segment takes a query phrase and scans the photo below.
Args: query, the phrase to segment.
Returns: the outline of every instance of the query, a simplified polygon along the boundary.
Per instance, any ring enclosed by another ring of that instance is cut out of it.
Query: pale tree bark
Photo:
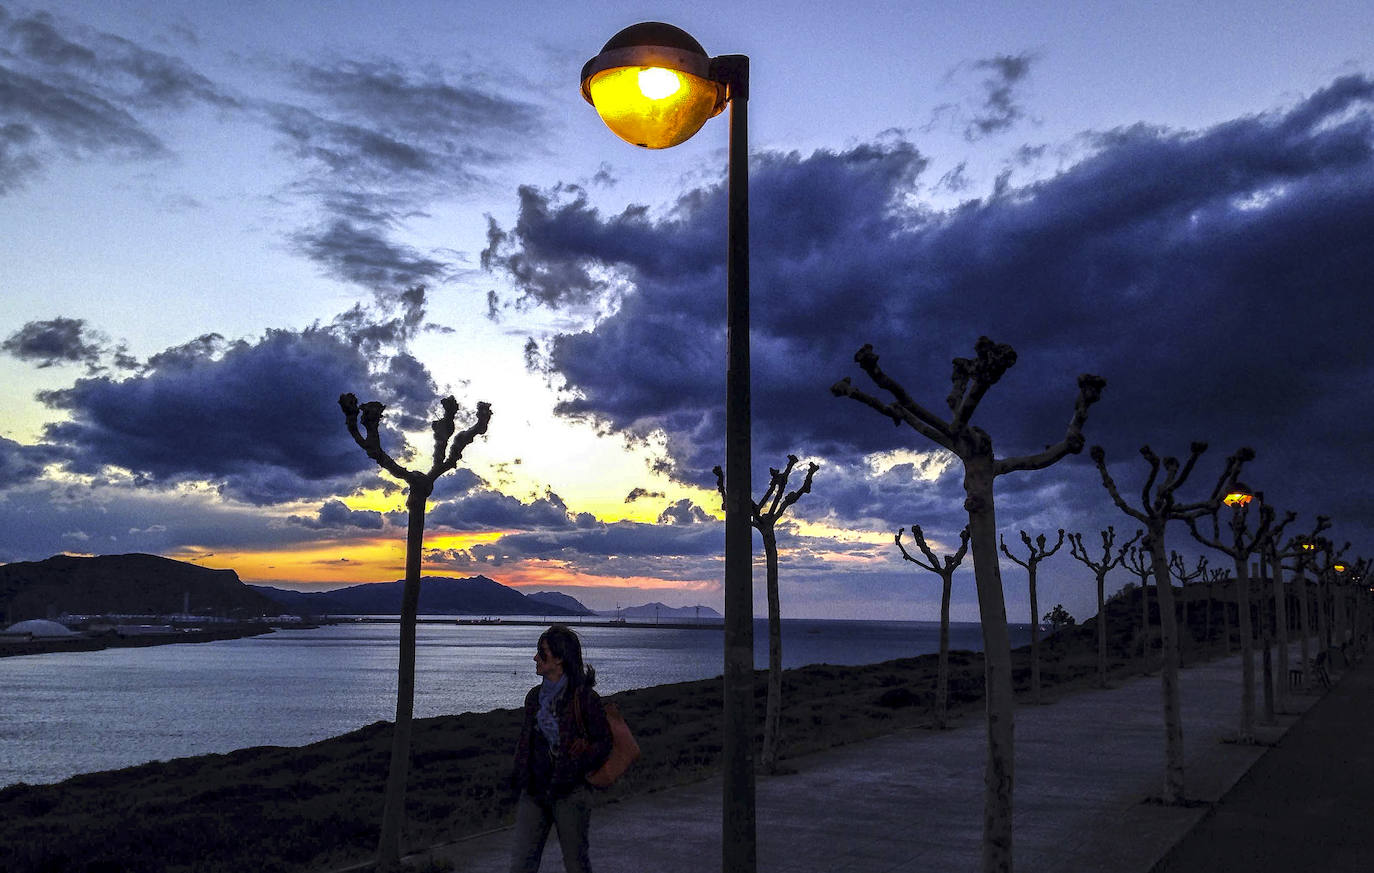
[[[408,516],[405,583],[403,589],[399,649],[397,705],[376,864],[378,871],[399,870],[403,835],[405,792],[410,756],[415,680],[416,622],[421,581],[424,522],[427,502],[438,477],[455,468],[464,451],[478,435],[485,434],[492,414],[490,403],[478,402],[475,424],[456,434],[455,419],[460,406],[452,395],[442,400],[443,415],[431,424],[435,442],[432,464],[428,471],[410,470],[395,462],[382,447],[379,430],[384,408],[377,400],[360,404],[352,393],[341,395],[339,401],[350,436],[382,469],[409,485],[406,501]]]
[[[1240,725],[1237,742],[1249,744],[1255,742],[1255,688],[1254,641],[1252,618],[1253,601],[1248,564],[1249,556],[1261,548],[1275,518],[1272,507],[1260,504],[1258,529],[1247,538],[1247,524],[1249,502],[1233,505],[1229,526],[1231,537],[1229,542],[1222,542],[1216,506],[1211,514],[1213,536],[1207,537],[1198,529],[1196,517],[1187,520],[1194,538],[1203,544],[1229,555],[1233,559],[1237,586],[1236,598],[1242,659],[1242,681]],[[1239,463],[1228,479],[1219,482],[1218,489],[1225,493],[1236,489]],[[1254,458],[1253,451],[1243,450],[1235,456],[1242,464]]]
[[[775,524],[802,495],[810,492],[814,475],[820,467],[815,463],[809,463],[803,484],[791,493],[786,491],[789,478],[798,460],[797,456],[789,454],[787,466],[782,470],[770,468],[770,484],[759,502],[750,501],[751,524],[759,531],[765,550],[769,631],[769,665],[763,750],[760,759],[760,769],[769,774],[778,772],[781,740],[781,717],[782,651],[779,582],[779,566]],[[726,499],[725,474],[719,465],[713,468],[722,500]]]
[[[1273,599],[1273,620],[1271,625],[1266,609],[1265,625],[1265,704],[1266,718],[1272,722],[1276,713],[1287,712],[1287,688],[1289,665],[1288,659],[1287,596],[1283,577],[1282,558],[1278,544],[1283,530],[1296,516],[1290,511],[1283,520],[1273,526],[1259,548],[1263,568],[1267,567],[1272,582],[1270,595],[1261,601]],[[1271,643],[1274,649],[1273,666],[1269,654]]]
[[[952,388],[945,401],[951,412],[949,419],[940,418],[915,401],[905,389],[878,367],[878,356],[868,344],[854,356],[857,363],[879,388],[894,396],[890,404],[855,388],[847,377],[831,387],[832,393],[860,401],[900,426],[904,423],[963,461],[965,500],[984,646],[987,749],[985,776],[982,866],[985,873],[1009,873],[1012,868],[1012,819],[1014,778],[1013,707],[1010,649],[1004,597],[997,553],[997,532],[993,486],[996,477],[1010,472],[1042,469],[1083,448],[1082,430],[1090,406],[1098,400],[1106,381],[1088,374],[1079,376],[1075,409],[1063,440],[1038,454],[997,460],[990,435],[969,422],[984,394],[1017,361],[1014,349],[981,336],[975,345],[976,358],[956,358],[953,363]]]
[[[960,546],[953,555],[946,555],[942,565],[929,546],[919,525],[913,524],[911,528],[913,539],[928,561],[923,562],[910,554],[902,543],[904,528],[897,531],[894,540],[905,560],[909,561],[940,576],[942,580],[942,593],[940,619],[938,664],[934,711],[934,722],[937,729],[944,729],[947,725],[949,627],[949,609],[951,597],[953,574],[967,552],[970,534],[967,526],[960,531]]]
[[[1182,555],[1171,551],[1169,562],[1171,573],[1180,583],[1182,590],[1182,621],[1184,630],[1188,635],[1189,639],[1195,641],[1189,621],[1189,600],[1194,599],[1188,595],[1188,585],[1205,575],[1208,563],[1205,556],[1200,556],[1195,569],[1191,571],[1187,570]],[[1182,652],[1180,650],[1180,666],[1183,662]]]
[[[1098,611],[1097,615],[1098,685],[1102,688],[1107,688],[1107,667],[1106,644],[1107,614],[1105,606],[1105,577],[1112,568],[1123,564],[1127,554],[1133,550],[1133,545],[1143,534],[1144,530],[1137,530],[1134,536],[1120,547],[1113,559],[1112,552],[1116,536],[1114,526],[1110,526],[1101,533],[1103,556],[1099,562],[1090,556],[1080,533],[1069,533],[1072,556],[1092,570],[1095,576]]]
[[[1148,582],[1153,574],[1153,564],[1148,549],[1142,545],[1130,547],[1126,552],[1121,565],[1138,578],[1140,589],[1141,615],[1140,636],[1141,673],[1146,674],[1150,673],[1150,637],[1151,631]]]
[[[1132,507],[1123,498],[1107,469],[1104,449],[1094,445],[1091,455],[1099,470],[1104,486],[1119,509],[1143,524],[1146,532],[1143,544],[1149,551],[1159,599],[1162,656],[1161,685],[1165,730],[1165,773],[1163,801],[1172,805],[1186,802],[1182,730],[1178,681],[1178,656],[1175,614],[1165,544],[1165,534],[1168,521],[1192,519],[1215,510],[1221,499],[1220,483],[1207,500],[1186,504],[1178,502],[1177,492],[1189,478],[1199,457],[1207,448],[1206,443],[1196,442],[1191,445],[1189,459],[1182,465],[1173,457],[1160,458],[1147,445],[1140,450],[1151,469],[1141,492],[1141,508]],[[1238,456],[1231,456],[1222,477],[1233,477],[1239,468]]]
[[[1032,669],[1031,676],[1032,702],[1038,706],[1041,702],[1040,663],[1039,658],[1040,630],[1040,615],[1038,611],[1037,586],[1037,570],[1039,563],[1056,553],[1064,542],[1065,531],[1059,528],[1057,542],[1052,548],[1046,549],[1046,536],[1042,534],[1037,536],[1034,542],[1024,530],[1019,533],[1029,551],[1026,562],[1019,559],[1008,550],[1004,538],[999,538],[1001,549],[1008,558],[1028,571],[1032,643],[1031,650]]]
[[[1224,568],[1209,568],[1206,573],[1207,591],[1207,599],[1205,619],[1206,627],[1206,638],[1209,648],[1212,648],[1213,635],[1212,630],[1213,626],[1212,613],[1213,603],[1217,600],[1215,588],[1217,583],[1222,581],[1229,575]],[[1222,604],[1223,630],[1227,638],[1226,646],[1229,653],[1229,612]]]
[[[1290,538],[1282,547],[1278,547],[1278,537],[1271,537],[1269,541],[1271,565],[1277,574],[1287,569],[1293,573],[1291,585],[1298,608],[1299,662],[1299,672],[1301,676],[1301,690],[1306,691],[1311,669],[1310,654],[1310,637],[1312,633],[1309,602],[1310,598],[1304,572],[1309,563],[1310,553],[1316,548],[1312,540],[1331,525],[1327,516],[1318,516],[1313,532],[1307,535],[1300,534]],[[1281,635],[1281,681],[1286,689],[1287,675],[1287,631]],[[1287,600],[1281,589],[1276,594]]]

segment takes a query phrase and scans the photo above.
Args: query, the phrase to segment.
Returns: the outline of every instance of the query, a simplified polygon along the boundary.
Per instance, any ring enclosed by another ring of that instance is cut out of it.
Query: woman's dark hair
[[[595,687],[596,677],[594,668],[584,664],[581,642],[576,633],[565,625],[553,625],[538,638],[541,645],[546,645],[550,654],[554,657],[562,661],[564,674],[568,677],[570,690],[584,685],[589,688]]]

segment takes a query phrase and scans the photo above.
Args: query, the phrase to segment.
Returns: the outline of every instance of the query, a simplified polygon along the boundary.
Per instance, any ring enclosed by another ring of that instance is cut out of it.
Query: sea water
[[[257,745],[302,745],[395,716],[399,625],[395,623],[335,624],[234,640],[0,658],[0,784],[56,782],[76,774],[183,756],[222,752]],[[462,625],[421,622],[417,630],[415,717],[519,707],[527,690],[538,681],[532,660],[541,627],[498,624]],[[601,693],[720,676],[724,666],[720,628],[579,627],[587,662],[596,668]],[[938,651],[938,622],[783,620],[784,666],[873,663]],[[951,624],[951,649],[982,649],[978,624]],[[755,621],[756,667],[767,666],[767,624]],[[1028,642],[1028,626],[1012,627],[1012,646]]]

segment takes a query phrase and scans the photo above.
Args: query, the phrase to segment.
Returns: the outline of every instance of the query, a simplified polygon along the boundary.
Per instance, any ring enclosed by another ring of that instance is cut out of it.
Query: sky
[[[345,391],[386,404],[384,445],[411,467],[426,466],[440,397],[455,395],[463,428],[483,400],[494,407],[490,428],[437,485],[427,513],[426,575],[484,575],[525,591],[560,590],[599,610],[652,601],[722,608],[723,516],[712,467],[723,461],[726,122],[722,117],[673,150],[638,150],[613,137],[578,93],[579,69],[615,32],[640,20],[670,20],[714,53],[749,55],[754,495],[791,454],[820,469],[778,528],[784,617],[938,619],[939,578],[903,561],[893,534],[919,524],[939,555],[955,550],[964,521],[960,463],[913,431],[828,390],[841,377],[877,394],[853,358],[865,343],[917,401],[940,413],[952,366],[983,335],[1016,348],[1018,362],[987,394],[975,415],[1002,457],[1036,452],[1063,437],[1081,372],[1107,379],[1084,429],[1126,494],[1137,494],[1148,472],[1139,447],[1185,458],[1193,440],[1210,444],[1181,497],[1202,500],[1240,446],[1257,452],[1243,477],[1304,532],[1324,513],[1352,555],[1374,551],[1374,499],[1367,488],[1374,416],[1374,6],[1364,2],[1153,3],[798,3],[120,2],[0,3],[0,562],[143,551],[235,571],[247,582],[317,590],[404,575],[405,495],[349,438],[336,398]],[[1020,534],[1080,533],[1096,557],[1109,524],[1123,541],[1139,526],[1112,504],[1086,452],[1046,469],[997,480],[998,528],[1023,559]],[[1059,602],[1082,620],[1096,611],[1093,574],[1064,547],[1039,567],[1040,612]],[[1025,570],[1002,559],[1009,617],[1029,620]],[[977,620],[969,558],[954,580],[954,620]],[[1206,552],[1180,524],[1167,539],[1190,563]],[[764,611],[762,549],[756,547],[756,614]],[[1119,568],[1106,580],[1109,592],[1135,578]]]

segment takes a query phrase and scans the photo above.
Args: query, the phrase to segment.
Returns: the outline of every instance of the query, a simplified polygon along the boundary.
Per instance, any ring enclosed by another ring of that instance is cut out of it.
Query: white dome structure
[[[19,635],[28,634],[35,638],[51,638],[80,636],[77,632],[71,630],[58,622],[41,619],[31,619],[14,623],[3,632],[7,635]]]

